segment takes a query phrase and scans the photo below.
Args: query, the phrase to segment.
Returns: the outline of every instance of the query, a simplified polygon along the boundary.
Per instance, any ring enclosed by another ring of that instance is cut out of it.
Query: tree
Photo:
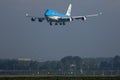
[[[62,57],[61,62],[64,68],[64,70],[68,71],[72,68],[75,68],[75,70],[79,70],[81,66],[82,62],[82,59],[78,56],[68,56],[63,58]]]
[[[113,59],[113,68],[116,69],[120,69],[120,56],[115,56]]]

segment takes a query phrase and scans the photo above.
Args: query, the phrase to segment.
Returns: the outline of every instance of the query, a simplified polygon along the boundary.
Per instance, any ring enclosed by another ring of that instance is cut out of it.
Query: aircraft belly
[[[69,21],[69,18],[62,18],[58,16],[54,16],[50,17],[47,17],[48,22],[49,21],[56,22],[65,22]]]

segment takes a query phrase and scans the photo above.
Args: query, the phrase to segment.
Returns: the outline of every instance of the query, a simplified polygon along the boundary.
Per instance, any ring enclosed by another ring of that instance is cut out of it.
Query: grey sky
[[[65,56],[74,55],[72,56],[89,57],[104,57],[102,56],[109,57],[114,56],[120,54],[120,0],[0,0],[0,58],[17,58],[21,57],[36,58],[42,58],[46,60],[50,59],[59,59]],[[43,16],[45,11],[45,10],[49,8],[57,11],[62,13],[66,13],[67,8],[70,2],[73,6],[72,11],[72,15],[83,15],[97,13],[101,11],[103,14],[102,16],[89,18],[85,22],[81,21],[74,21],[70,23],[66,23],[66,26],[49,26],[49,25],[46,21],[42,23],[37,22],[31,22],[30,19],[25,17],[25,13],[27,12],[32,15],[39,16]]]

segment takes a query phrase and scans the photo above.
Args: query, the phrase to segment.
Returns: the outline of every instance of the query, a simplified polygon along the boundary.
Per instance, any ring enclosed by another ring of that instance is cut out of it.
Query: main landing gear
[[[57,25],[59,24],[60,25],[65,25],[65,22],[56,22],[53,24]],[[49,23],[52,27],[53,23],[54,22],[52,22]]]

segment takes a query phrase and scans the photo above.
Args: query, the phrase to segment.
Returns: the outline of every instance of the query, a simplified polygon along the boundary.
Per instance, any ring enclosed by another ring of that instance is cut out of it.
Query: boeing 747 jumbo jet
[[[66,22],[70,22],[74,20],[79,20],[80,18],[83,22],[84,21],[88,18],[87,17],[99,16],[98,15],[103,13],[89,15],[81,16],[71,16],[71,12],[72,4],[69,4],[68,10],[67,10],[66,14],[62,14],[56,11],[49,9],[46,10],[44,14],[44,17],[39,17],[31,16],[27,13],[26,12],[26,17],[30,17],[31,19],[31,21],[39,20],[37,21],[42,22],[45,20],[51,25],[53,25],[54,22],[55,25],[59,25],[57,24],[61,25],[65,25]]]

